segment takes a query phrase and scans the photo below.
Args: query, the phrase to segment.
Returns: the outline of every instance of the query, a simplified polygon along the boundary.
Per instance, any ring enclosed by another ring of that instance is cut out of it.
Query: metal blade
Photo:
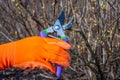
[[[50,27],[45,30],[48,30],[46,31],[50,33],[54,32],[52,27],[54,26]]]
[[[58,18],[59,22],[60,20],[61,25],[64,25],[65,18],[65,14],[63,10]]]
[[[54,25],[53,28],[53,29],[57,34],[57,35],[61,36],[65,36],[64,32],[62,28],[62,26],[59,20],[57,20]]]
[[[69,29],[72,25],[74,22],[74,18],[72,16],[72,19],[67,23],[69,24],[63,25],[63,30]]]

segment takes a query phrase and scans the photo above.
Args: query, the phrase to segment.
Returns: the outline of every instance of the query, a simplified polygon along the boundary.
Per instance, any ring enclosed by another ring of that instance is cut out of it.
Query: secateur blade
[[[65,14],[63,10],[61,13],[52,27],[53,31],[57,33],[57,35],[61,37],[64,36],[65,36],[63,29],[63,27],[62,27],[64,24],[65,18]],[[52,32],[52,30],[50,29],[46,29],[50,32]]]
[[[71,28],[72,25],[74,21],[74,17],[72,17],[70,21],[66,24],[64,26],[65,18],[65,14],[63,10],[61,13],[54,24],[54,25],[46,29],[48,32],[48,33],[52,33],[55,32],[60,36],[64,36],[64,31],[62,30],[66,30],[70,28]]]
[[[55,22],[54,25],[46,29],[47,32],[50,33],[56,32],[59,33],[58,31],[62,29],[63,31],[62,27],[64,24],[65,18],[65,14],[63,10]]]
[[[62,11],[58,18],[59,22],[60,20],[61,25],[64,25],[65,18],[65,14],[64,11]]]
[[[71,28],[73,23],[74,23],[74,17],[72,17],[72,19],[67,23],[69,24],[63,25],[63,30],[65,30]]]

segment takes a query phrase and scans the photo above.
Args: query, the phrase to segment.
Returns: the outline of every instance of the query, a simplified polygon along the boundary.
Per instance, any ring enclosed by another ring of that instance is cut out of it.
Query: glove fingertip
[[[62,40],[50,38],[44,38],[45,41],[49,44],[57,45],[58,46],[68,50],[69,49],[71,48],[70,44],[69,44],[66,42]]]

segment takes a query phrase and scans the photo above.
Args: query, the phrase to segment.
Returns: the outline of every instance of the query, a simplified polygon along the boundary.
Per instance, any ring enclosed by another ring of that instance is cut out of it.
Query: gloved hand
[[[60,65],[64,67],[68,67],[69,66],[70,56],[64,49],[69,50],[71,46],[67,43],[61,40],[59,40],[51,38],[44,38],[37,36],[33,36],[35,37],[30,37],[16,41],[0,45],[0,69],[4,69],[8,67],[17,67],[23,69],[29,68],[34,69],[36,67],[41,68],[39,69],[44,69],[49,70],[54,73],[56,72],[56,70],[54,66],[52,64],[54,63]]]

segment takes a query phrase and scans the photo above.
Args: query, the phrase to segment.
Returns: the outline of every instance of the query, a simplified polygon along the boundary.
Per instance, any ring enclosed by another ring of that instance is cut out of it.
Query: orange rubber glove
[[[61,40],[59,40],[51,38],[45,38],[37,36],[33,36],[35,37],[30,37],[16,41],[0,45],[0,69],[5,69],[5,68],[13,66],[13,67],[17,67],[23,69],[29,68],[34,69],[36,67],[42,69],[50,70],[51,72],[55,73],[56,71],[55,67],[50,63],[54,63],[60,65],[64,67],[68,67],[69,66],[70,56],[64,49],[69,50],[71,46],[67,43]]]

